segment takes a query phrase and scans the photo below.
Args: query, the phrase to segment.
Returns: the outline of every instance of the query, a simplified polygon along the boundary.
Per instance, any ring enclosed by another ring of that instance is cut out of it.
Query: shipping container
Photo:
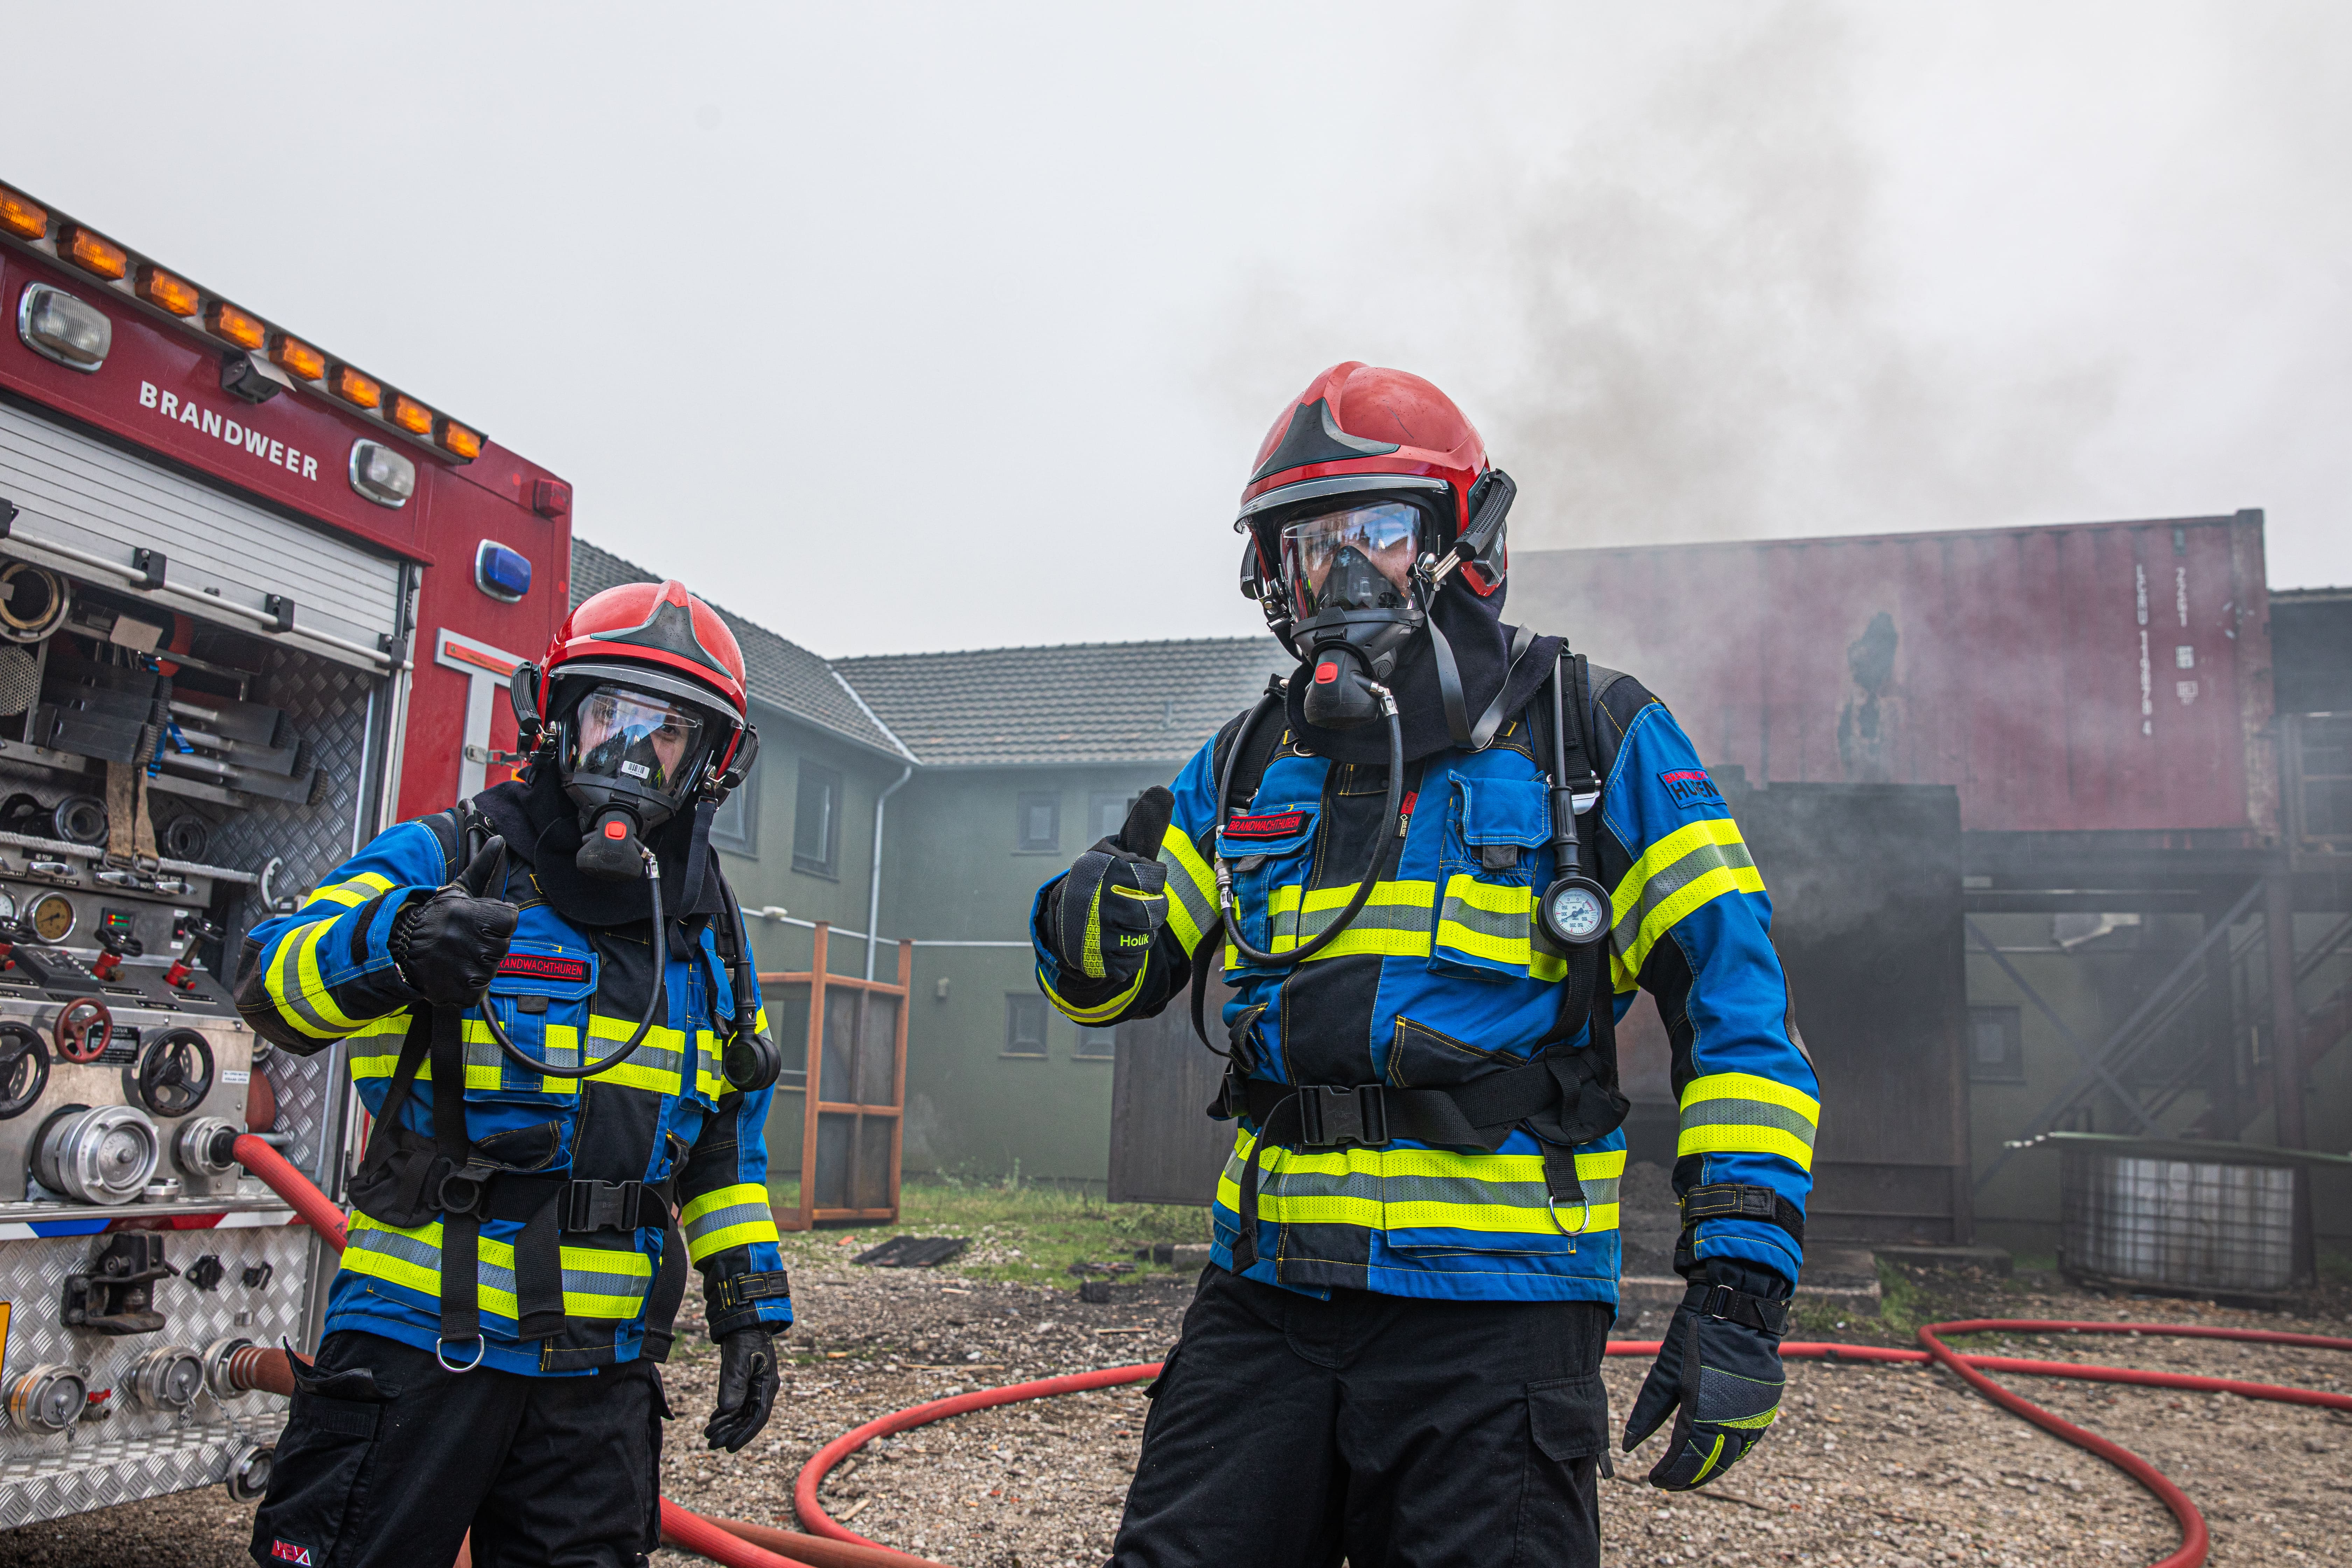
[[[1510,616],[1562,634],[1596,662],[1636,675],[1673,710],[1711,766],[1742,768],[1751,783],[1947,784],[1958,791],[1962,827],[1972,833],[2216,833],[2251,848],[2279,830],[2261,511],[2231,516],[1851,537],[1513,553]]]

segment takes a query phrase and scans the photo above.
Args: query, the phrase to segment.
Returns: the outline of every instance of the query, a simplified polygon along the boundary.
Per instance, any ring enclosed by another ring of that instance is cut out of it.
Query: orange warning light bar
[[[81,225],[69,223],[61,231],[58,240],[60,253],[76,265],[95,275],[109,279],[121,279],[129,272],[129,257],[123,249]]]

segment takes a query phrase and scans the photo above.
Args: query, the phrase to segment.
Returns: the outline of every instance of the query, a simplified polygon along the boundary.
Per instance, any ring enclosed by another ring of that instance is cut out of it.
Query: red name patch
[[[1225,837],[1234,838],[1280,838],[1297,833],[1306,826],[1307,816],[1303,810],[1256,816],[1241,816],[1234,819],[1223,829]]]
[[[589,963],[583,959],[555,955],[510,952],[501,962],[497,972],[500,976],[508,975],[567,984],[585,984],[591,979],[592,971]]]
[[[313,1562],[311,1554],[308,1549],[282,1540],[273,1541],[271,1554],[273,1560],[299,1565],[299,1568],[310,1568]]]

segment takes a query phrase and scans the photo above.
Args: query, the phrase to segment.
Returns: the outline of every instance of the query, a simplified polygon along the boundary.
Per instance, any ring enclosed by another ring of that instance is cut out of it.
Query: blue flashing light
[[[521,553],[499,542],[486,539],[479,542],[475,562],[476,586],[490,597],[509,604],[519,602],[528,594],[533,571],[530,561]]]

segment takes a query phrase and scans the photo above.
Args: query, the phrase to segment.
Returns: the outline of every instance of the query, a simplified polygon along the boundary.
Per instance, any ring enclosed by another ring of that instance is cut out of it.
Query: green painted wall
[[[1078,1058],[1079,1033],[1067,1020],[1047,1010],[1045,1058],[1007,1056],[1008,998],[1036,995],[1033,960],[1027,949],[926,947],[917,949],[910,1030],[905,1170],[1001,1176],[1017,1166],[1024,1176],[1099,1183],[1108,1173],[1111,1062]],[[938,941],[1026,941],[1026,918],[1035,891],[1102,834],[1087,814],[1094,796],[1124,801],[1149,784],[1167,782],[1176,765],[921,771],[891,802],[885,854],[884,931]],[[1034,792],[1059,796],[1059,830],[1055,848],[1024,852],[1018,841],[1020,797]]]

